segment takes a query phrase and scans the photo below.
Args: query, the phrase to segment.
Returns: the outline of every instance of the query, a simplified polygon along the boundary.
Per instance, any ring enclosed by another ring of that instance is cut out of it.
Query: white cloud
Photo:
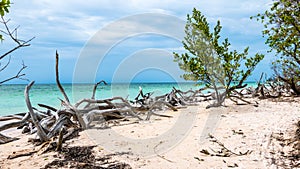
[[[255,21],[251,21],[249,17],[265,10],[272,0],[263,0],[259,1],[249,0],[235,0],[231,1],[221,0],[187,0],[183,1],[173,0],[100,0],[87,0],[83,1],[65,0],[61,1],[47,0],[32,0],[30,1],[15,1],[11,8],[11,11],[7,17],[12,19],[12,24],[21,26],[19,34],[26,39],[36,35],[36,39],[31,43],[33,44],[30,48],[32,52],[28,52],[29,58],[51,57],[53,53],[49,54],[49,51],[57,49],[69,51],[64,53],[66,58],[72,58],[76,59],[75,53],[78,52],[78,56],[82,46],[100,29],[121,18],[135,14],[151,12],[169,14],[177,16],[184,20],[186,19],[186,14],[191,13],[194,6],[202,12],[213,26],[219,18],[226,34],[231,40],[230,36],[245,36],[260,37],[261,25]],[[130,31],[139,30],[143,29],[148,30],[147,25],[156,23],[147,23],[147,19],[141,20],[123,22],[118,27],[131,27]],[[126,31],[126,29],[119,33],[118,30],[108,30],[98,38],[106,39],[102,42],[108,43],[115,40]],[[171,32],[177,29],[176,25],[161,24],[161,27],[156,29],[163,27]],[[164,21],[157,17],[157,23]],[[233,44],[239,48],[239,42]],[[137,45],[143,43],[137,41]]]
[[[193,1],[195,0],[180,1],[176,0],[154,0],[150,1],[132,0],[100,0],[102,1],[94,0],[76,1],[66,0],[62,1],[44,0],[34,0],[32,1],[18,1],[12,6],[11,13],[11,17],[27,31],[36,33],[37,35],[46,39],[54,37],[57,39],[67,40],[86,40],[99,29],[114,20],[126,16],[133,14],[149,12],[156,12],[168,14],[173,14],[184,19],[187,13],[191,13],[193,7],[200,9],[209,19],[210,22],[215,22],[216,19],[221,19],[224,26],[228,26],[233,31],[238,32],[247,31],[247,29],[236,29],[242,25],[249,25],[248,20],[250,16],[266,9],[266,5],[272,0],[255,1],[251,0],[242,1],[238,0],[231,1],[219,0]]]

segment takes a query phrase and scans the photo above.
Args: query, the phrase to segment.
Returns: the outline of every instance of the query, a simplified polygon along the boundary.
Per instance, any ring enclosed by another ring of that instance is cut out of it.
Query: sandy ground
[[[294,124],[300,119],[300,98],[289,98],[288,101],[278,102],[267,100],[260,100],[258,106],[256,104],[248,105],[235,105],[227,101],[226,107],[205,109],[205,105],[209,103],[202,103],[198,106],[192,106],[181,110],[177,112],[169,111],[160,113],[168,114],[174,116],[171,118],[152,116],[151,121],[138,122],[134,121],[126,122],[119,124],[109,124],[111,127],[99,129],[91,129],[80,133],[80,137],[71,140],[67,142],[68,146],[79,146],[98,145],[93,149],[96,156],[101,156],[109,154],[113,154],[113,159],[127,163],[133,168],[141,168],[145,169],[156,168],[195,168],[199,169],[214,168],[247,168],[251,169],[274,168],[280,167],[278,165],[276,153],[283,153],[280,151],[287,151],[273,143],[272,136],[277,134],[281,134],[288,138],[291,137],[296,128]],[[0,168],[31,168],[31,169],[44,167],[48,163],[58,158],[58,153],[52,152],[42,154],[36,153],[30,156],[21,157],[14,159],[7,159],[7,157],[15,152],[38,148],[27,142],[33,135],[24,135],[14,129],[3,133],[9,136],[16,136],[22,139],[0,146]],[[213,136],[227,148],[236,154],[248,152],[244,155],[231,155],[227,157],[215,156],[222,154],[221,146],[214,142],[208,136],[209,133]],[[204,154],[202,150],[206,150],[214,156]]]

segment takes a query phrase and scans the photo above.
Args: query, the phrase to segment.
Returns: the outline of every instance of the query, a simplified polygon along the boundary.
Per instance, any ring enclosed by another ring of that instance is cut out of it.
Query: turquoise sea
[[[102,99],[109,98],[113,96],[118,96],[127,97],[133,100],[137,95],[139,91],[139,85],[143,88],[144,93],[150,92],[154,92],[153,95],[162,95],[171,91],[173,86],[180,89],[185,90],[200,88],[191,83],[135,83],[133,84],[107,84],[109,85],[100,84],[97,89],[96,96],[97,99]],[[25,84],[9,84],[5,85],[0,85],[0,115],[6,115],[18,113],[27,111],[24,95]],[[30,98],[33,106],[38,108],[37,104],[40,103],[60,108],[60,102],[59,98],[64,99],[58,88],[56,84],[34,84],[30,91]],[[93,84],[62,84],[70,100],[74,103],[79,100],[83,98],[90,98],[92,94]]]
[[[171,91],[173,86],[184,91],[191,89],[197,89],[201,87],[196,85],[193,83],[134,83],[132,84],[112,84],[104,85],[102,84],[98,86],[96,94],[96,98],[101,99],[110,98],[114,96],[118,96],[127,97],[132,100],[136,97],[139,91],[139,85],[143,88],[144,93],[150,92],[154,92],[153,95],[156,96],[165,94]],[[25,84],[7,84],[0,86],[0,116],[24,112],[27,112],[27,109],[24,97]],[[58,108],[60,107],[60,102],[59,98],[64,99],[58,88],[56,84],[34,84],[30,91],[30,98],[33,106],[38,108],[37,104],[40,103],[52,106]],[[74,103],[79,100],[83,98],[90,98],[92,94],[93,84],[63,84],[63,86],[72,103]],[[255,85],[255,83],[247,83],[250,85]]]

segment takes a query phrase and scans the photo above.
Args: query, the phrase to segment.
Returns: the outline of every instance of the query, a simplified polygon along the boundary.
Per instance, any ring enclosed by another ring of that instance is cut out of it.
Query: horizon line
[[[190,84],[200,84],[201,82],[188,81],[184,81],[182,82],[112,82],[108,82],[106,83],[110,85],[113,84],[177,84],[185,84],[183,83]],[[63,82],[62,85],[93,85],[97,83],[98,82],[92,83],[77,83],[67,82]],[[36,83],[34,84],[43,85],[56,85],[57,83],[52,82],[46,83],[42,82],[40,83]],[[1,84],[4,85],[25,85],[29,83],[7,83],[5,84]],[[256,81],[246,81],[243,83],[256,83]]]

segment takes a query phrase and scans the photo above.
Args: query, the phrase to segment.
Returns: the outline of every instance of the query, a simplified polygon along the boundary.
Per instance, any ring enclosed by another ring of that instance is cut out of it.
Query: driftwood
[[[54,112],[58,111],[57,110],[57,109],[52,107],[48,105],[40,104],[37,105],[44,108],[45,108]]]
[[[23,130],[32,133],[36,133],[40,142],[46,142],[55,136],[59,135],[57,150],[61,149],[62,143],[62,135],[66,132],[61,132],[62,127],[67,131],[73,128],[88,128],[92,122],[100,116],[105,121],[111,119],[136,118],[138,120],[150,120],[151,116],[173,117],[169,115],[155,113],[157,110],[170,109],[177,112],[177,105],[180,109],[181,104],[187,105],[183,102],[189,100],[187,94],[193,93],[191,94],[199,93],[199,91],[195,92],[190,91],[184,92],[174,89],[168,94],[154,98],[150,97],[152,93],[142,94],[142,88],[140,88],[139,95],[135,101],[129,101],[121,97],[117,97],[100,100],[95,99],[95,94],[97,86],[101,83],[107,84],[103,81],[101,81],[95,84],[91,99],[87,98],[80,100],[73,105],[69,101],[68,97],[63,88],[62,85],[57,85],[64,97],[64,100],[61,100],[63,108],[59,109],[43,104],[37,104],[42,108],[48,109],[46,112],[37,109],[32,106],[30,101],[29,94],[31,88],[34,83],[34,81],[26,86],[24,93],[25,99],[29,112],[21,120],[0,126],[0,131],[8,129],[8,128],[25,126]],[[57,63],[56,66],[56,74],[58,75],[58,54],[56,54]],[[57,77],[57,84],[60,84],[58,76]],[[174,105],[174,100],[178,101]],[[145,115],[144,119],[141,115]]]
[[[260,82],[263,76],[263,73],[257,85],[257,87],[253,90],[252,91],[252,97],[257,97],[260,99],[277,99],[283,97],[287,97],[296,96],[296,94],[286,85],[276,81],[267,81],[264,83],[262,83]]]
[[[96,119],[106,121],[112,119],[128,119],[133,118],[137,120],[149,120],[153,116],[167,117],[170,118],[170,115],[156,113],[157,110],[169,109],[177,112],[177,107],[191,103],[191,97],[187,94],[193,94],[194,96],[200,92],[191,91],[183,92],[174,88],[170,93],[159,97],[151,97],[153,93],[143,93],[142,88],[139,89],[139,94],[133,102],[122,97],[116,97],[100,100],[95,98],[97,87],[100,83],[108,84],[102,80],[95,84],[91,98],[85,98],[78,101],[74,104],[71,103],[66,92],[60,82],[59,77],[59,55],[56,51],[56,62],[55,66],[56,76],[56,83],[59,90],[62,94],[64,99],[61,102],[61,108],[58,109],[45,104],[37,104],[41,108],[46,109],[46,111],[40,110],[32,106],[29,95],[30,90],[34,83],[33,81],[27,85],[24,91],[25,101],[29,112],[24,115],[25,116],[6,117],[6,119],[15,119],[17,120],[0,126],[0,131],[15,127],[23,128],[23,132],[32,134],[36,133],[38,139],[36,141],[43,143],[47,143],[48,146],[55,142],[56,146],[56,150],[61,150],[63,142],[65,141],[64,137],[76,129],[85,129],[90,127],[92,122]],[[57,135],[58,139],[54,139]]]
[[[11,159],[12,159],[25,156],[29,156],[37,152],[38,151],[30,149],[26,149],[21,151],[15,152],[11,155],[10,155],[6,158]]]
[[[268,81],[264,83],[261,82],[265,74],[263,73],[262,73],[258,82],[257,83],[257,87],[255,88],[252,87],[244,88],[240,90],[233,90],[229,96],[230,100],[231,100],[239,105],[238,100],[242,101],[242,102],[247,104],[251,104],[252,103],[247,100],[244,98],[249,98],[268,99],[277,100],[283,97],[287,97],[296,96],[296,94],[285,85],[281,83],[274,81]]]
[[[22,114],[17,115],[19,114],[4,116],[0,116],[0,121],[15,120],[21,120],[25,114],[26,113],[20,113]]]
[[[59,133],[58,141],[56,149],[56,151],[61,151],[62,147],[63,140],[63,136],[66,129],[64,128],[66,127],[62,127]]]
[[[23,117],[24,118],[19,121],[8,123],[1,126],[0,127],[0,131],[2,131],[10,128],[22,126],[24,124],[29,120],[29,113],[28,113]]]
[[[228,148],[220,141],[215,137],[212,135],[210,134],[208,135],[211,140],[210,141],[215,143],[219,145],[221,148],[221,149],[217,151],[212,149],[210,149],[214,152],[212,153],[205,149],[202,149],[200,152],[206,155],[215,156],[223,157],[240,156],[247,155],[253,152],[249,150],[248,150],[245,152],[241,152],[237,153],[233,151]]]
[[[39,137],[41,140],[42,141],[47,141],[49,139],[46,134],[45,132],[38,122],[37,119],[36,115],[33,110],[31,103],[29,99],[29,91],[31,87],[34,83],[34,81],[32,82],[28,85],[26,86],[24,94],[25,96],[25,101],[31,117],[33,123],[36,127],[37,129],[37,133]]]
[[[62,86],[59,80],[59,55],[57,51],[56,52],[56,64],[55,68],[56,72],[56,82],[59,89],[63,95],[65,99],[66,102],[69,103],[70,103],[69,99]]]
[[[2,120],[9,119],[19,120],[0,126],[0,131],[15,127],[23,128],[23,130],[32,133],[36,132],[40,141],[45,142],[58,135],[62,136],[64,133],[68,133],[75,128],[80,128],[85,129],[91,127],[91,123],[95,120],[102,120],[103,122],[110,120],[134,118],[138,120],[150,120],[151,116],[171,117],[173,116],[156,113],[156,111],[167,109],[175,111],[179,108],[197,104],[197,102],[202,101],[213,100],[215,102],[207,106],[207,108],[220,106],[226,97],[225,92],[221,93],[202,93],[206,88],[195,90],[182,91],[173,87],[172,92],[160,96],[152,97],[153,92],[144,94],[142,88],[140,87],[137,97],[132,101],[119,97],[115,97],[107,99],[99,100],[95,98],[95,95],[98,85],[102,83],[107,84],[103,80],[95,84],[91,98],[85,98],[73,104],[71,104],[65,91],[59,81],[58,63],[59,57],[56,52],[56,80],[59,89],[64,97],[64,100],[61,100],[62,104],[62,108],[58,109],[48,105],[42,104],[37,104],[42,108],[48,109],[45,112],[32,107],[29,96],[29,91],[34,82],[27,85],[24,92],[26,104],[28,108],[29,112],[21,115],[7,117],[3,117]],[[276,95],[274,93],[279,93],[283,91],[283,89],[273,84],[268,88],[259,82],[257,88],[245,88],[239,91],[233,90],[230,98],[237,103],[237,101],[232,99],[234,98],[238,99],[248,104],[251,103],[244,99],[248,97],[269,98],[274,98],[281,97],[280,93]],[[57,149],[61,149],[62,140],[58,139],[59,145]],[[63,127],[67,131],[60,132]]]
[[[19,139],[17,138],[13,138],[3,135],[0,133],[0,144],[3,144],[17,140]]]
[[[176,111],[180,108],[192,105],[196,105],[202,101],[212,101],[214,102],[205,108],[217,107],[221,106],[225,99],[229,97],[233,101],[237,103],[237,99],[245,103],[250,104],[245,98],[251,97],[266,98],[274,98],[281,97],[283,93],[288,91],[278,84],[270,84],[269,87],[261,83],[262,75],[259,81],[257,88],[242,88],[247,85],[240,86],[241,89],[236,89],[229,92],[222,88],[214,86],[214,93],[205,92],[209,88],[203,88],[195,90],[182,91],[173,87],[170,92],[160,96],[153,97],[154,92],[144,93],[141,86],[137,95],[133,101],[122,97],[116,97],[104,99],[97,99],[96,96],[97,87],[102,83],[107,86],[106,81],[101,80],[94,85],[91,98],[83,98],[75,103],[71,103],[66,92],[60,82],[59,77],[59,55],[56,50],[56,62],[55,66],[56,76],[56,83],[59,90],[62,94],[64,99],[61,102],[61,107],[57,108],[44,104],[38,104],[38,106],[46,111],[35,108],[31,104],[29,94],[31,88],[34,84],[34,81],[27,85],[24,92],[25,100],[28,109],[28,113],[1,118],[0,121],[9,120],[17,120],[0,126],[0,132],[7,129],[16,127],[23,128],[23,133],[37,134],[38,141],[41,143],[47,143],[48,147],[56,147],[57,151],[61,150],[66,137],[79,129],[86,129],[92,127],[92,123],[97,121],[97,124],[111,120],[129,120],[133,119],[138,121],[145,120],[151,120],[151,116],[157,116],[171,118],[171,115],[158,113],[160,111],[165,109]],[[9,138],[0,134],[0,143],[14,140],[14,138]]]

